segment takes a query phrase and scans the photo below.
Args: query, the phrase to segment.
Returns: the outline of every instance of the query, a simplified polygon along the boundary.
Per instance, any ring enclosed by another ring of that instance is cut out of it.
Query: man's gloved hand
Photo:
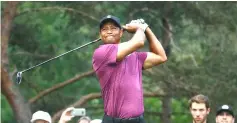
[[[122,27],[126,30],[126,31],[131,33],[135,33],[138,28],[142,29],[144,31],[145,33],[145,31],[148,26],[143,19],[136,19],[138,20],[133,20],[129,23]]]
[[[145,31],[148,26],[147,22],[146,24],[144,20],[145,19],[139,18],[141,19],[133,20],[128,24],[139,24],[139,26],[145,33]]]

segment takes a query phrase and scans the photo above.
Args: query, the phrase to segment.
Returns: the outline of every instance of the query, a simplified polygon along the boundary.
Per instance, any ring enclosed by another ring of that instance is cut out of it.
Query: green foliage
[[[10,106],[6,100],[6,99],[2,94],[1,97],[1,115],[2,119],[1,122],[14,122],[13,116],[13,112],[11,108],[8,106]]]

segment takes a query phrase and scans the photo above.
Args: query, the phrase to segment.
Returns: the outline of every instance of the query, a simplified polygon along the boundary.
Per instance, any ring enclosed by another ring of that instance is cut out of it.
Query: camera
[[[75,109],[71,111],[71,115],[74,116],[85,116],[86,115],[86,111],[85,108],[75,108]]]

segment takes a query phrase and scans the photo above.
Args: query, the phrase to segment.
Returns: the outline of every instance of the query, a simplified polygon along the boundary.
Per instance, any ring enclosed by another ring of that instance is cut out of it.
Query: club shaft
[[[79,49],[88,45],[96,42],[100,40],[101,39],[97,39],[95,40],[90,42],[76,48],[66,52],[62,54],[52,58],[41,63],[31,67],[20,72],[22,72],[23,73],[32,69],[39,66],[51,61],[56,59],[69,53]]]

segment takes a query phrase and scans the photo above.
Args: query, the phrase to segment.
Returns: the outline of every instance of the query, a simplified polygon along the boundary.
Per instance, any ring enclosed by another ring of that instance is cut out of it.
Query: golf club
[[[19,84],[21,83],[22,77],[22,73],[23,73],[37,67],[42,65],[48,62],[56,59],[69,53],[84,47],[88,45],[92,44],[101,40],[100,38],[98,39],[97,39],[93,41],[87,43],[74,49],[73,49],[62,54],[52,58],[41,63],[31,67],[27,69],[23,70],[19,72],[17,72],[16,83]]]

